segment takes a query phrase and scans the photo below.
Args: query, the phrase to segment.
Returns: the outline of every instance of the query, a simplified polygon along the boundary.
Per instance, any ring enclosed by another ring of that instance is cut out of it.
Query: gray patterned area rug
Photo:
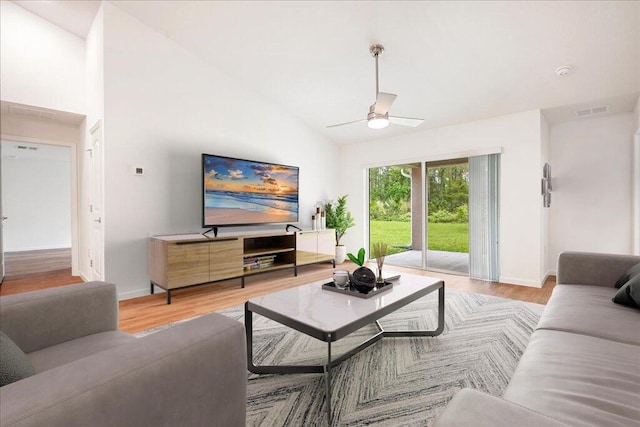
[[[542,305],[447,289],[445,301],[445,330],[439,337],[385,338],[333,369],[332,394],[333,424],[343,426],[430,426],[454,394],[462,388],[469,387],[500,397],[508,383],[544,308]],[[322,426],[327,424],[324,402],[323,374],[259,375],[248,373],[247,427]],[[254,363],[259,364],[321,364],[326,362],[326,344],[254,313]],[[437,293],[433,293],[380,320],[385,330],[404,329],[434,329],[437,325]],[[332,352],[335,358],[361,343],[377,331],[373,325],[362,329],[333,344]],[[244,306],[237,306],[218,312],[244,323]],[[186,320],[137,333],[139,337],[162,330]]]
[[[505,388],[545,306],[478,294],[446,290],[445,331],[439,337],[385,338],[334,369],[332,404],[334,424],[345,426],[429,426],[457,391],[467,386],[499,397]],[[269,375],[248,374],[247,426],[315,426],[326,425],[323,376],[319,374]],[[254,314],[254,357],[256,364],[307,363],[321,364],[326,361],[326,344]],[[437,293],[433,293],[380,320],[384,329],[434,329],[437,325]],[[335,343],[332,349],[335,357],[356,346],[376,332],[373,324]],[[243,322],[243,305],[219,312]]]

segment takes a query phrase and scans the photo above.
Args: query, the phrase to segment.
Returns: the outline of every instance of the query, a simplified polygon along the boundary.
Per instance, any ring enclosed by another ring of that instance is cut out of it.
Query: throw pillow
[[[636,274],[626,283],[620,288],[612,300],[613,302],[635,308],[640,309],[640,274]]]
[[[615,288],[620,288],[626,283],[634,276],[640,274],[640,263],[638,263],[633,266],[619,278],[615,284]]]
[[[7,335],[0,331],[0,387],[28,377],[35,374],[34,368],[26,355]]]

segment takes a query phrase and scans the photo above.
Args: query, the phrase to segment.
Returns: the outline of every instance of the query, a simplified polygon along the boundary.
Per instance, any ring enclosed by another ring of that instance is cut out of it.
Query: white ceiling
[[[89,31],[100,5],[100,1],[89,1],[83,0],[65,1],[31,0],[14,0],[12,1],[27,10],[67,30],[81,38],[85,39]]]
[[[330,139],[339,142],[354,142],[530,110],[589,104],[598,100],[625,99],[624,106],[640,92],[640,1],[511,2],[321,1],[247,2],[217,1],[116,1],[115,5],[240,81],[244,85],[264,96]],[[418,128],[406,128],[395,125],[376,131],[368,129],[364,123],[329,129],[326,125],[364,118],[375,98],[374,62],[368,50],[372,43],[384,44],[385,52],[380,58],[380,90],[399,94],[391,110],[392,115],[424,118],[425,122]],[[566,77],[558,77],[553,70],[562,65],[571,65],[574,71]],[[70,11],[77,2],[64,2]]]

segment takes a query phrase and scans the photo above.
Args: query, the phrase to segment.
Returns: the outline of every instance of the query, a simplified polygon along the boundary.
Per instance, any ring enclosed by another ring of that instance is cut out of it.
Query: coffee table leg
[[[245,323],[245,328],[247,347],[247,365],[249,370],[253,372],[255,366],[253,362],[253,326],[252,328],[253,313],[248,309],[248,305],[249,304],[245,303],[245,313],[244,317]]]
[[[381,334],[385,337],[413,337],[436,336],[440,335],[443,332],[445,324],[445,289],[444,285],[438,289],[438,327],[434,330],[420,330],[398,331],[390,331],[382,330]]]
[[[331,340],[327,343],[328,345],[328,358],[327,363],[324,368],[325,390],[325,403],[327,410],[327,417],[328,425],[331,426],[331,417],[332,419],[331,412]]]

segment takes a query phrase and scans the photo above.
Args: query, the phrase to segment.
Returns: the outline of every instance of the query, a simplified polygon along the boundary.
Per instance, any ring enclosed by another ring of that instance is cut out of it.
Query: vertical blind
[[[469,157],[469,274],[470,278],[495,281],[499,281],[499,190],[498,192],[500,154],[485,155]]]

